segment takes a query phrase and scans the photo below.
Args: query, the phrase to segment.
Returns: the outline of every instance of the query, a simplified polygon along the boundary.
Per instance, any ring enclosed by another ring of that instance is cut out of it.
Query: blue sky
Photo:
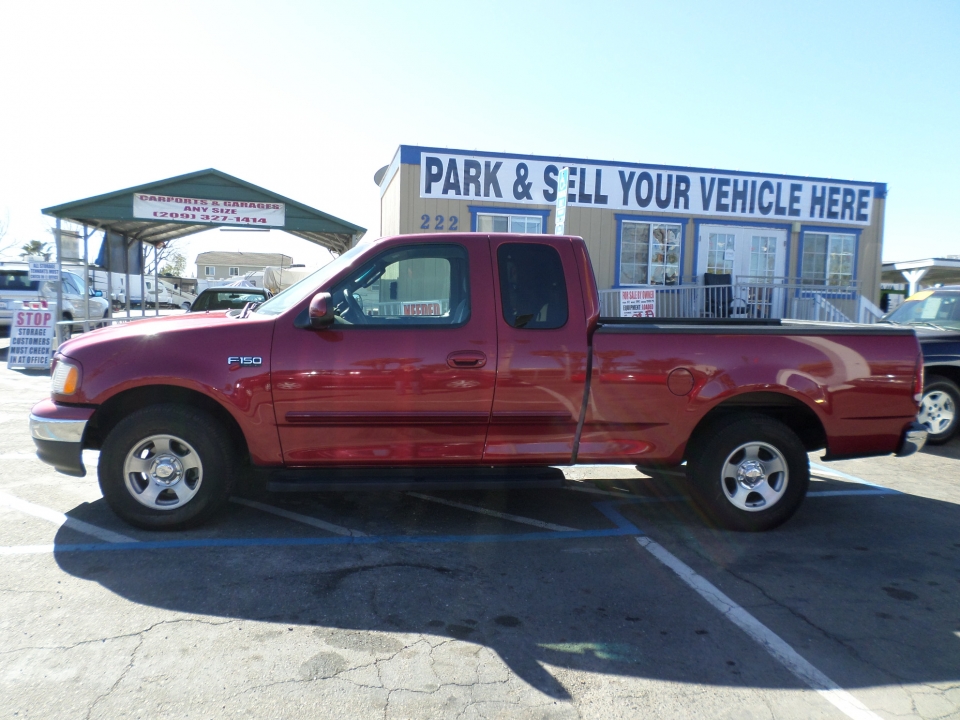
[[[954,221],[960,187],[960,2],[649,3],[486,3],[230,2],[5,3],[0,10],[0,219],[8,215],[11,229],[0,245],[47,237],[41,207],[213,166],[369,228],[379,227],[379,195],[371,178],[401,143],[831,177],[888,183],[884,259],[899,259],[960,254],[960,223]],[[282,250],[307,263],[317,254],[303,241],[271,233],[268,240],[213,231],[182,245],[190,263],[200,249]]]

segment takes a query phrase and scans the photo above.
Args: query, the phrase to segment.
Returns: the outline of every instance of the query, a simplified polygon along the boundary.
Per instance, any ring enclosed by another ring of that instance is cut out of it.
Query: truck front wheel
[[[809,483],[809,463],[805,448],[794,432],[784,424],[770,417],[751,414],[728,420],[700,434],[701,440],[693,447],[688,459],[688,469],[695,501],[719,526],[729,529],[744,531],[764,531],[779,526],[795,513],[805,497]]]
[[[202,411],[178,405],[167,404],[147,407],[133,413],[119,422],[108,435],[102,447],[98,469],[99,484],[104,497],[115,513],[131,525],[146,529],[178,529],[198,525],[222,508],[228,499],[235,480],[234,451],[230,436],[216,420]]]
[[[960,424],[960,389],[953,381],[941,376],[931,375],[925,384],[918,418],[919,422],[927,427],[928,433],[927,442],[932,445],[942,444],[951,439]]]

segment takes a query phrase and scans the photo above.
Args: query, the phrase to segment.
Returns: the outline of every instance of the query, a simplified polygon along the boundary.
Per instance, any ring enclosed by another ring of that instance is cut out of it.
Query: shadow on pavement
[[[803,685],[628,537],[513,543],[218,548],[56,553],[58,565],[73,576],[95,582],[129,601],[173,611],[318,628],[431,634],[474,642],[491,648],[525,681],[553,698],[569,698],[568,692],[542,665],[703,685],[798,688]],[[953,681],[960,677],[960,613],[956,600],[960,575],[960,506],[907,495],[808,499],[795,518],[777,531],[761,534],[728,533],[706,527],[687,503],[623,505],[623,513],[759,617],[772,617],[771,628],[844,688]],[[205,530],[204,536],[225,537],[241,508],[233,508]],[[100,500],[82,509],[86,519],[108,511]],[[539,493],[528,492],[528,515],[536,516]],[[611,499],[600,496],[576,499],[591,513],[591,501]],[[76,542],[76,537],[61,529],[58,542]]]

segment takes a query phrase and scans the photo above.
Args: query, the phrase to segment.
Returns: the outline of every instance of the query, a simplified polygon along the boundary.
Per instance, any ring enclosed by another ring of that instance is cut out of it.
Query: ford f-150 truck
[[[767,530],[789,519],[803,500],[809,483],[808,452],[825,448],[825,459],[913,453],[923,445],[927,431],[915,422],[923,384],[920,348],[912,328],[712,319],[678,320],[601,318],[597,287],[585,244],[577,237],[458,233],[392,237],[362,243],[284,292],[256,307],[145,320],[97,331],[61,345],[52,373],[52,397],[33,407],[30,422],[39,457],[65,474],[83,476],[82,449],[100,448],[98,478],[105,499],[120,517],[141,528],[179,528],[199,523],[225,504],[239,477],[264,473],[285,487],[367,487],[374,481],[519,485],[554,480],[557,465],[609,463],[686,468],[694,499],[717,525],[740,530]]]

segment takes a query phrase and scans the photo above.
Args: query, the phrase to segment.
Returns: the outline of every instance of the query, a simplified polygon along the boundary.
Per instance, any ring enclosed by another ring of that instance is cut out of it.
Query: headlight
[[[62,360],[58,360],[51,379],[51,390],[53,395],[71,395],[75,393],[79,387],[80,383],[80,368]]]

